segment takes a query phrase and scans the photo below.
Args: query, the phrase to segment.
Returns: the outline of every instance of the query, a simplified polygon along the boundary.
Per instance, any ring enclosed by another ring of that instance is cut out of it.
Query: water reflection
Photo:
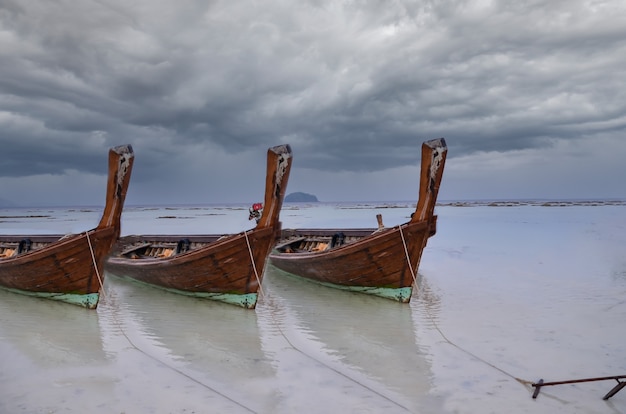
[[[325,287],[290,276],[270,266],[265,279],[265,289],[270,292],[259,309],[264,344],[275,349],[282,339],[284,349],[290,348],[294,355],[291,361],[284,361],[285,350],[275,357],[278,372],[295,369],[301,365],[312,365],[311,372],[330,381],[335,378],[333,385],[339,392],[347,390],[354,396],[362,395],[360,401],[351,401],[344,396],[340,397],[348,409],[357,409],[365,400],[367,409],[396,412],[417,411],[428,407],[427,412],[435,412],[434,406],[440,403],[430,398],[430,368],[416,340],[411,308],[407,305],[369,296]],[[336,398],[331,408],[341,408]]]
[[[259,402],[271,398],[271,390],[263,384],[274,375],[272,367],[261,348],[255,312],[225,304],[177,295],[115,278],[108,278],[106,304],[99,307],[106,333],[105,348],[114,355],[120,365],[133,366],[130,382],[123,378],[119,385],[129,393],[136,393],[139,399],[145,386],[168,389],[160,396],[153,396],[142,403],[162,413],[164,406],[170,406],[174,413],[185,409],[203,411],[202,407],[209,402],[214,412],[240,412],[258,411]],[[158,376],[145,375],[146,366]],[[135,384],[138,377],[149,384]],[[193,394],[193,399],[186,397],[187,393]],[[147,412],[143,407],[139,412]]]
[[[425,278],[421,273],[417,279],[417,280],[417,285],[410,303],[410,306],[414,315],[414,323],[417,325],[419,321],[424,321],[435,329],[440,318],[441,308],[441,297],[431,286],[429,280]],[[416,325],[416,334],[418,330]],[[419,314],[419,318],[415,316]]]
[[[94,368],[105,366],[107,362],[101,339],[98,317],[95,311],[43,299],[32,298],[0,290],[0,368],[0,412],[39,412],[63,400],[79,394],[85,395],[95,393],[102,389],[101,381],[93,375]],[[99,401],[95,398],[90,403],[87,399],[76,403],[76,407],[88,408]],[[32,398],[32,389],[37,389],[37,399]]]

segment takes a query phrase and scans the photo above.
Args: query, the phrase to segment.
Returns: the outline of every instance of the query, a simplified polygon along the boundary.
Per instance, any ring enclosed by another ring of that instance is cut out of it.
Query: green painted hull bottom
[[[17,289],[3,287],[4,290],[11,292],[34,297],[49,299],[83,307],[90,309],[95,309],[99,301],[99,293],[83,294],[55,293],[26,291]]]
[[[148,283],[137,280],[132,278],[111,274],[112,276],[144,286],[155,288],[169,292],[192,297],[213,300],[225,303],[242,307],[248,309],[254,309],[258,299],[258,294],[256,293],[243,294],[227,293],[189,292],[170,288],[166,288]]]
[[[367,294],[384,298],[403,303],[408,303],[412,295],[412,287],[395,288],[373,287],[348,286],[322,282],[292,274],[278,269],[282,273],[286,275],[310,282],[324,286],[342,290]]]

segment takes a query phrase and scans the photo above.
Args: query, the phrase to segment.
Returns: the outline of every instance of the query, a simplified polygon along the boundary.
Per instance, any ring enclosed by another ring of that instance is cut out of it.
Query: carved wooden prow
[[[109,162],[106,202],[102,217],[98,226],[99,229],[115,226],[119,231],[115,238],[119,237],[120,225],[121,216],[134,162],[134,153],[131,145],[123,145],[109,149]]]
[[[293,159],[291,147],[287,144],[276,146],[268,149],[267,156],[267,166],[265,196],[261,218],[258,221],[257,228],[272,227],[279,228],[279,216],[282,206],[287,186]]]
[[[444,137],[423,142],[422,147],[421,169],[420,182],[419,197],[415,212],[412,216],[411,222],[415,222],[432,219],[442,177],[447,154],[447,147]]]

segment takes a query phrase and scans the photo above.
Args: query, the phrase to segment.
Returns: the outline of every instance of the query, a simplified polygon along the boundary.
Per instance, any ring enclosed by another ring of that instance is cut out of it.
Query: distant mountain
[[[287,202],[318,202],[318,200],[316,196],[311,194],[300,192],[296,192],[289,194],[285,197],[284,201]]]

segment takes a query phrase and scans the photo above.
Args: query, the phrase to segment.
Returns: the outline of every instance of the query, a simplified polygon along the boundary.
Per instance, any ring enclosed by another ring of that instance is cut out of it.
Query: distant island
[[[300,192],[296,192],[289,194],[285,197],[284,201],[287,202],[318,202],[318,200],[316,196],[311,194]]]

